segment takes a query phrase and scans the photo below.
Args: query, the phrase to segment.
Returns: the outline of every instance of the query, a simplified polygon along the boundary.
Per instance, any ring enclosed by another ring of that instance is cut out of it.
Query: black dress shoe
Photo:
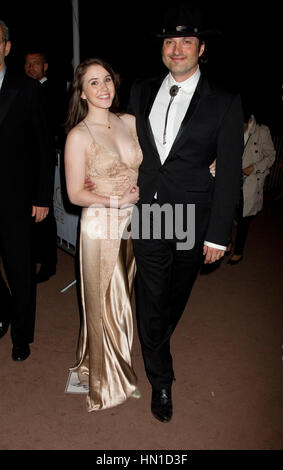
[[[227,264],[234,265],[235,265],[241,262],[243,258],[243,256],[241,256],[241,257],[235,260],[234,261],[231,257],[227,262]]]
[[[233,244],[232,242],[229,242],[227,248],[225,252],[225,256],[230,256],[232,252]]]
[[[172,419],[173,409],[171,397],[171,389],[167,388],[164,388],[160,390],[152,390],[151,412],[155,418],[162,422],[168,422]]]
[[[10,323],[10,321],[8,320],[0,320],[0,338],[1,338],[7,333]]]
[[[36,275],[36,283],[40,283],[45,282],[52,276],[55,275],[56,271],[56,268],[50,268],[43,266],[42,265],[40,269]]]
[[[12,359],[15,361],[22,361],[26,360],[29,356],[30,355],[30,351],[29,344],[24,344],[22,345],[14,345],[12,351]]]

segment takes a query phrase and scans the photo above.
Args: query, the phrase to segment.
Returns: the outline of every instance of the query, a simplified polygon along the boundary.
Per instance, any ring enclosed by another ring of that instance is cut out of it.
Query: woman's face
[[[115,95],[115,87],[111,75],[105,68],[100,65],[92,65],[88,67],[88,68],[83,78],[83,90],[81,96],[84,99],[86,99],[89,107],[91,106],[100,108],[104,109],[108,109],[111,105]]]

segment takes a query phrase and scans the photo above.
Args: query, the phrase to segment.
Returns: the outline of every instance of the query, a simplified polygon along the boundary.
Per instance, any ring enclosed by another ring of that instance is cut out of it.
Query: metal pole
[[[71,287],[76,284],[77,280],[75,280],[73,281],[67,285],[67,286],[60,290],[61,293],[63,293],[69,289]]]
[[[78,0],[72,0],[72,12],[73,34],[73,63],[74,71],[79,64],[80,62],[80,44],[79,23],[79,4]]]
[[[73,36],[73,67],[74,71],[79,64],[80,62],[80,45],[79,24],[79,7],[78,0],[72,0],[72,14]],[[75,279],[60,291],[62,293],[69,289],[71,287],[76,284],[77,280]]]

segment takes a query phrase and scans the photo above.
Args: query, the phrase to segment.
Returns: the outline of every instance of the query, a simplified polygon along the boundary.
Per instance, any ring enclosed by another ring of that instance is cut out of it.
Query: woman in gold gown
[[[131,396],[138,396],[137,379],[132,366],[131,353],[133,334],[131,299],[135,269],[135,264],[131,241],[127,230],[131,216],[132,206],[139,200],[139,189],[136,185],[139,167],[142,157],[136,134],[134,117],[126,114],[118,115],[113,112],[116,98],[115,84],[117,79],[112,69],[107,63],[98,59],[89,59],[78,66],[74,78],[67,125],[68,134],[65,149],[65,170],[68,196],[72,203],[83,207],[81,216],[80,253],[81,292],[83,316],[78,347],[76,364],[71,370],[76,370],[81,383],[89,388],[87,400],[88,411],[106,409],[122,403]],[[89,177],[95,184],[95,189],[91,191],[85,189],[84,183]]]

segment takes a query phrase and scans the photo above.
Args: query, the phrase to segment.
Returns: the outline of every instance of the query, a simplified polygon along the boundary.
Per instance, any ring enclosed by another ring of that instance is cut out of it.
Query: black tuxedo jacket
[[[40,84],[41,90],[43,93],[46,104],[50,129],[54,139],[55,145],[60,148],[62,147],[62,143],[65,139],[65,133],[63,125],[65,117],[64,113],[66,105],[66,94],[62,86],[56,83],[56,87],[52,80],[48,79]]]
[[[149,115],[155,98],[164,77],[157,79],[138,80],[132,87],[129,106],[129,112],[135,115],[138,137],[143,153],[143,160],[139,170],[138,184],[140,188],[140,204],[152,202],[155,193],[158,192],[158,203],[163,204],[195,204],[196,214],[196,240],[203,239],[221,245],[226,245],[230,237],[235,207],[239,198],[241,167],[241,161],[243,149],[243,117],[241,101],[239,96],[213,86],[202,74],[186,114],[167,158],[162,164],[159,156],[149,121]],[[216,179],[210,175],[209,166],[216,157]],[[159,118],[165,120],[165,115]]]
[[[50,206],[52,201],[54,184],[55,153],[46,117],[46,111],[43,103],[39,84],[34,80],[24,76],[18,76],[11,74],[7,69],[0,92],[0,210],[15,211],[16,214],[19,209],[30,209],[32,205],[39,206]]]
[[[48,126],[49,124],[50,131],[53,137],[56,135],[56,121],[57,117],[56,108],[54,105],[54,97],[52,93],[52,89],[51,89],[49,80],[48,79],[42,83],[38,82],[40,83],[40,89],[43,95],[44,100],[44,104],[46,108],[47,112]]]

